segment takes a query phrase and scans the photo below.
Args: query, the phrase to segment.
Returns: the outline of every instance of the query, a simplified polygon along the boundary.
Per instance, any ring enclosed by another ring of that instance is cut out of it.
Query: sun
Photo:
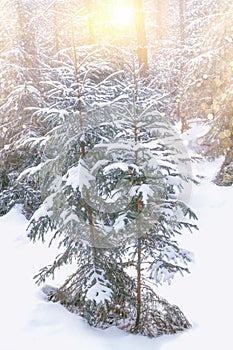
[[[112,4],[111,12],[110,21],[113,26],[119,28],[119,29],[129,27],[133,24],[134,20],[134,8],[126,3],[126,1],[120,0],[115,0],[117,1],[113,1],[113,6]]]
[[[109,1],[97,2],[96,0],[95,10],[92,19],[94,28],[101,41],[110,38],[110,40],[116,40],[121,41],[127,40],[131,36],[134,31],[137,19],[137,9],[133,0],[107,0]]]

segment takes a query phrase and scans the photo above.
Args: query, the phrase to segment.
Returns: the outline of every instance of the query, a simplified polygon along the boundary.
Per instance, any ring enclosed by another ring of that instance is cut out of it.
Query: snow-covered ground
[[[131,335],[114,328],[103,331],[89,327],[83,319],[70,313],[60,305],[47,302],[40,288],[36,287],[32,278],[39,269],[50,262],[50,258],[54,256],[47,247],[37,243],[33,245],[26,237],[25,230],[27,223],[25,219],[16,208],[0,219],[0,276],[1,280],[0,299],[0,350],[27,350],[52,349],[61,350],[65,349],[74,350],[127,350],[131,349],[138,350],[189,350],[206,349],[211,350],[232,349],[232,325],[233,305],[232,300],[233,290],[231,278],[232,274],[232,254],[233,240],[232,236],[233,200],[233,188],[219,187],[210,182],[221,162],[217,161],[213,163],[203,162],[199,163],[197,171],[206,176],[199,186],[193,186],[190,204],[195,210],[199,218],[199,231],[191,235],[189,234],[182,238],[182,245],[195,253],[195,262],[191,268],[191,274],[181,278],[176,278],[171,285],[159,288],[159,294],[180,306],[193,325],[192,329],[179,335],[165,336],[153,340],[142,336]]]

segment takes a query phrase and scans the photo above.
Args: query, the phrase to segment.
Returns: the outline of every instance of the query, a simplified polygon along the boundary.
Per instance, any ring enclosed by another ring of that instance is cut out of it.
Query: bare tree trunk
[[[89,40],[89,44],[94,44],[95,42],[94,30],[93,25],[93,4],[92,0],[86,0],[86,6],[88,14],[88,24]]]
[[[137,263],[136,267],[137,273],[137,299],[136,314],[135,329],[135,333],[138,333],[140,325],[141,315],[141,224],[140,220],[141,206],[141,198],[139,197],[138,196],[136,205],[137,209],[137,229],[138,227],[137,236]],[[134,116],[134,141],[136,145],[140,140],[140,129],[138,125],[139,113],[137,105],[138,97],[138,86],[137,77],[135,71],[135,66],[134,68],[134,84],[135,88],[133,96],[134,102],[133,104],[134,108],[133,112]],[[138,165],[138,151],[136,151],[135,154],[135,164]]]
[[[182,97],[183,91],[183,81],[184,65],[182,61],[183,57],[181,56],[180,61],[181,59],[180,68],[180,84],[179,88],[180,92],[180,97],[178,103],[178,118],[181,122],[181,133],[185,132],[188,128],[188,126],[186,120],[185,112],[182,107],[184,103],[182,100],[183,96]],[[185,19],[184,15],[185,9],[185,0],[179,0],[179,20],[180,43],[180,47],[181,55],[184,55],[185,35]]]
[[[220,186],[232,186],[233,182],[233,173],[232,166],[231,166],[233,163],[233,150],[230,148],[226,150],[225,154],[225,158],[220,170],[216,176],[214,180],[214,183]]]
[[[56,4],[55,2],[53,6],[54,14],[54,26],[55,34],[54,32],[55,38],[55,54],[58,54],[60,49],[59,40],[59,38],[58,24],[57,19]]]
[[[25,52],[25,46],[24,29],[25,29],[24,27],[22,3],[21,0],[17,0],[17,10],[19,29],[19,44],[21,48],[23,57],[24,64],[26,69],[28,70],[30,67],[30,65],[27,56]]]
[[[145,77],[147,76],[148,66],[148,57],[147,42],[146,38],[145,21],[142,0],[135,0],[136,12],[136,24],[137,40],[137,44],[138,46],[137,50],[139,65],[141,68],[141,76]]]
[[[185,0],[179,0],[179,9],[180,25],[180,40],[181,46],[184,46],[185,35],[184,31],[185,33],[185,23],[184,18],[185,4]]]
[[[140,238],[141,232],[140,216],[141,204],[141,200],[139,197],[137,200],[137,205],[138,225],[138,229],[137,248],[137,311],[136,315],[135,328],[136,332],[138,331],[140,326],[141,312],[141,236]]]
[[[163,38],[162,33],[162,13],[161,4],[161,0],[155,0],[156,14],[157,31],[157,39],[158,41],[162,41]]]
[[[136,334],[138,331],[140,326],[141,314],[141,224],[140,220],[141,206],[141,200],[138,196],[136,205],[137,209],[137,230],[138,228],[137,237],[137,263],[136,267],[137,273],[137,302],[136,313],[135,330]],[[138,135],[139,127],[138,129],[137,121],[135,121],[134,125],[135,143],[136,143],[141,140],[140,139],[140,135]],[[138,154],[136,150],[135,156],[136,164],[138,164]]]

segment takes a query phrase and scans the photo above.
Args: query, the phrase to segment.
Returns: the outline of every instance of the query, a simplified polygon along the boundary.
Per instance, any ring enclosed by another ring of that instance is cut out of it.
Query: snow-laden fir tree
[[[60,6],[65,6],[61,3],[54,4],[43,1],[37,1],[36,6],[33,1],[7,0],[1,3],[1,11],[5,25],[0,28],[2,40],[1,61],[1,75],[0,80],[1,88],[0,116],[2,121],[0,139],[1,156],[0,177],[1,186],[4,191],[1,196],[1,216],[17,203],[23,204],[23,213],[29,218],[40,203],[40,191],[36,183],[17,181],[18,174],[28,167],[40,163],[40,158],[37,140],[50,130],[54,125],[40,114],[32,113],[39,108],[49,106],[52,102],[56,103],[55,99],[48,101],[46,81],[59,82],[59,74],[61,79],[63,73],[61,67],[65,54],[65,50],[72,52],[64,45],[71,44],[74,39],[74,26],[71,19],[75,16],[77,20],[81,19],[75,15],[81,11],[74,2],[70,0],[65,18],[59,22],[63,28],[58,32],[57,20],[62,17]],[[64,51],[60,62],[58,51],[61,47]],[[64,41],[64,37],[69,32],[69,40]],[[52,26],[55,31],[48,35]],[[63,68],[67,62],[63,61]],[[65,43],[60,45],[61,40]],[[67,70],[64,69],[64,76]],[[7,16],[5,13],[7,8]]]
[[[190,229],[194,227],[185,217],[196,217],[178,194],[189,176],[188,166],[182,166],[187,157],[170,126],[164,120],[157,109],[153,82],[144,84],[134,64],[125,63],[113,65],[119,52],[108,54],[105,49],[83,57],[83,61],[74,54],[74,84],[64,90],[70,96],[69,105],[62,105],[66,100],[61,98],[56,111],[51,107],[47,109],[48,118],[59,121],[40,143],[45,156],[39,167],[28,169],[22,176],[36,177],[40,183],[45,200],[30,220],[29,235],[32,240],[41,239],[46,241],[46,236],[50,231],[51,243],[57,241],[62,252],[50,266],[44,267],[36,277],[39,283],[44,282],[47,277],[54,274],[56,269],[67,263],[73,263],[74,272],[55,293],[50,296],[52,300],[59,300],[71,310],[85,317],[90,324],[104,328],[113,325],[131,332],[152,336],[179,331],[189,327],[189,323],[179,309],[157,296],[148,283],[148,279],[160,283],[171,280],[176,272],[187,272],[187,264],[191,259],[190,253],[179,248],[175,238],[185,226]],[[63,89],[59,88],[51,90],[51,97],[58,96]],[[111,57],[111,65],[107,64],[106,57]]]
[[[3,47],[1,53],[1,90],[3,94],[0,105],[0,115],[2,122],[0,140],[1,151],[0,149],[1,159],[0,172],[8,177],[8,185],[3,187],[4,191],[1,196],[1,214],[5,214],[14,204],[19,203],[23,204],[25,214],[28,218],[38,206],[40,202],[38,189],[36,184],[27,182],[27,184],[17,183],[16,179],[19,173],[30,165],[38,163],[40,157],[36,149],[30,150],[23,146],[23,139],[35,136],[37,137],[43,133],[43,127],[38,124],[36,120],[32,118],[32,113],[28,108],[32,106],[37,106],[41,105],[42,101],[39,85],[40,76],[39,71],[39,62],[37,34],[38,27],[35,19],[38,9],[32,2],[26,2],[9,0],[3,2],[2,7],[8,9],[6,24],[3,30],[3,34],[10,30],[9,36],[3,35]]]
[[[186,1],[185,10],[186,26],[185,24],[186,48],[186,61],[184,66],[183,85],[182,108],[188,119],[198,118],[205,121],[212,120],[216,115],[216,107],[217,103],[216,98],[221,100],[223,92],[223,80],[227,82],[228,78],[224,72],[226,67],[223,55],[227,56],[231,46],[226,39],[230,30],[230,19],[231,13],[230,9],[231,5],[228,0],[220,2],[218,1],[196,1],[191,0]],[[222,99],[221,104],[225,103]]]
[[[216,157],[220,155],[224,155],[224,161],[220,170],[216,177],[215,182],[219,185],[224,185],[229,186],[233,184],[233,155],[232,102],[232,80],[233,54],[232,45],[233,41],[232,18],[232,12],[233,8],[231,2],[227,1],[219,5],[219,12],[217,13],[218,23],[212,23],[211,30],[211,34],[208,39],[209,46],[215,50],[215,55],[212,56],[209,65],[212,75],[206,66],[205,83],[203,86],[208,86],[208,93],[210,98],[204,101],[203,106],[207,115],[209,130],[200,142],[205,148],[206,155],[210,157]]]
[[[189,60],[187,61],[185,78],[186,80],[184,92],[185,109],[191,118],[196,118],[208,126],[208,132],[199,140],[204,154],[206,157],[214,158],[224,154],[225,159],[222,168],[216,178],[216,183],[230,186],[233,182],[232,157],[232,107],[231,103],[232,95],[232,82],[231,78],[232,74],[232,5],[230,1],[226,0],[221,2],[215,1],[200,2],[187,1],[187,35],[189,43]]]
[[[93,232],[93,221],[96,214],[94,209],[87,203],[81,194],[83,188],[88,182],[89,178],[85,163],[85,157],[91,150],[94,144],[103,142],[116,133],[117,128],[105,123],[91,130],[89,125],[97,125],[98,120],[104,121],[109,114],[107,106],[125,96],[118,96],[121,86],[118,80],[122,73],[114,71],[105,59],[107,49],[97,50],[91,55],[83,48],[82,57],[73,56],[73,65],[61,69],[61,82],[51,82],[52,88],[50,95],[54,101],[51,108],[42,109],[37,112],[39,118],[42,114],[45,119],[49,119],[54,129],[43,138],[41,144],[44,155],[44,161],[41,165],[39,175],[42,180],[42,192],[46,198],[42,207],[47,210],[39,215],[41,208],[33,217],[31,222],[32,228],[31,237],[42,237],[49,228],[56,228],[55,236],[63,236],[61,243],[66,249],[62,256],[57,259],[53,266],[42,271],[40,279],[52,273],[55,268],[74,258],[78,260],[78,271],[65,284],[68,289],[66,304],[79,306],[79,313],[87,318],[90,323],[103,324],[110,324],[112,316],[108,316],[109,321],[103,319],[103,310],[106,318],[106,303],[110,297],[130,303],[131,298],[124,290],[117,288],[120,279],[124,279],[123,287],[128,286],[128,293],[132,288],[132,281],[116,263],[114,256],[121,256],[117,252],[113,254],[96,247],[96,238]],[[101,317],[97,318],[93,311],[96,307],[89,297],[92,289],[96,289],[96,285],[105,289],[96,301],[101,301],[106,294],[104,307],[101,302],[98,309]],[[38,167],[27,171],[33,176],[37,172]],[[76,177],[75,183],[71,186],[72,176]],[[114,307],[113,312],[119,313],[118,307]],[[75,66],[79,61],[83,62],[79,66]],[[107,107],[101,110],[99,105]],[[112,220],[110,216],[104,220]],[[115,273],[110,274],[110,268]],[[50,203],[52,211],[50,217]],[[113,55],[109,55],[112,61]],[[81,287],[77,289],[77,283]],[[119,61],[115,57],[115,62]],[[29,143],[34,143],[29,139]]]

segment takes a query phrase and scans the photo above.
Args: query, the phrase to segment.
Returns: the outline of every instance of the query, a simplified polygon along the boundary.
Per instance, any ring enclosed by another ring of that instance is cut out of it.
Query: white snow
[[[27,169],[23,171],[20,175],[18,179],[19,180],[26,176],[26,175],[31,176],[35,174],[35,173],[40,171],[43,165],[43,163],[42,163],[38,165]]]
[[[78,165],[73,167],[69,169],[67,173],[64,177],[64,181],[66,182],[66,186],[71,186],[75,192],[76,191],[78,187],[81,193],[82,193],[83,186],[84,187],[89,188],[90,186],[90,182],[94,180],[95,179],[93,175],[89,172],[86,166],[84,161],[81,159],[78,164]]]
[[[52,208],[52,204],[55,196],[53,192],[52,194],[48,196],[42,205],[36,210],[31,219],[31,221],[33,220],[38,221],[40,218],[48,216],[50,217],[52,213],[51,208]]]
[[[88,287],[87,298],[91,300],[95,300],[98,303],[102,302],[105,300],[109,300],[110,302],[111,298],[112,290],[104,285],[101,281],[105,280],[105,283],[109,283],[109,281],[106,281],[105,277],[102,272],[102,274],[100,275],[95,272],[94,272],[88,282]]]
[[[132,197],[136,195],[137,194],[141,194],[142,196],[142,202],[146,205],[148,204],[148,200],[149,198],[154,196],[155,194],[153,190],[150,185],[146,184],[140,184],[142,185],[137,185],[132,187],[129,192],[129,195]]]
[[[105,167],[104,171],[104,175],[105,175],[112,171],[112,170],[116,170],[119,169],[123,171],[124,172],[128,171],[129,165],[126,163],[120,162],[116,162],[114,163],[109,165]]]
[[[115,221],[114,225],[114,229],[116,232],[117,233],[121,230],[123,230],[125,226],[126,213],[125,215],[125,213],[123,214],[118,216]]]
[[[203,161],[196,166],[195,171],[207,177],[198,185],[193,186],[190,203],[199,218],[199,231],[192,235],[188,234],[181,237],[182,247],[195,252],[195,262],[191,268],[191,273],[183,278],[178,276],[170,286],[158,287],[158,293],[179,306],[192,323],[194,328],[177,335],[165,336],[155,339],[149,339],[145,337],[128,334],[115,328],[111,328],[105,331],[92,328],[80,317],[70,313],[58,303],[47,302],[40,288],[35,286],[32,278],[40,268],[49,263],[54,256],[51,249],[40,243],[33,244],[29,242],[25,232],[27,224],[26,220],[19,212],[19,208],[15,208],[5,216],[0,218],[0,274],[1,280],[0,313],[0,350],[31,350],[52,349],[61,350],[65,349],[74,350],[132,350],[193,350],[202,349],[215,350],[232,348],[232,325],[233,305],[232,300],[233,290],[231,278],[232,274],[232,249],[233,245],[232,228],[233,187],[218,187],[210,181],[220,165],[220,161],[212,162]]]

